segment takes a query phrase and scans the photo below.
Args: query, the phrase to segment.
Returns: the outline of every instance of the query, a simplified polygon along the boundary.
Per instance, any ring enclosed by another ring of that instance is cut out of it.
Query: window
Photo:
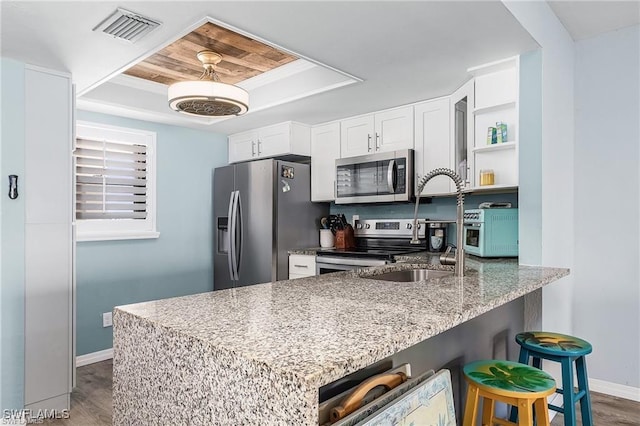
[[[157,238],[155,213],[155,133],[151,132],[79,121],[76,126],[75,173],[75,209],[77,241],[115,240],[124,239]]]

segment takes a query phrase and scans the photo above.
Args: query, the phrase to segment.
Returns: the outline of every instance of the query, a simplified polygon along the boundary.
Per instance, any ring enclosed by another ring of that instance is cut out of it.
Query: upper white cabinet
[[[420,178],[430,171],[437,168],[452,168],[452,156],[450,132],[450,100],[448,97],[420,103],[414,106],[415,120],[415,155],[416,189]],[[421,195],[439,195],[452,193],[451,180],[445,176],[437,176],[428,182]]]
[[[316,126],[311,129],[311,199],[316,202],[321,201],[333,201],[335,198],[334,187],[335,189],[335,160],[340,158],[340,122],[334,122],[332,123]]]
[[[341,121],[341,157],[344,158],[378,152],[385,152],[403,149],[410,149],[414,148],[413,119],[413,106],[409,106],[353,118]]]
[[[311,154],[310,149],[310,130],[309,126],[293,122],[286,122],[232,135],[228,137],[229,149],[229,162],[232,163],[257,159],[288,155],[295,155],[308,156]]]
[[[451,128],[450,132],[451,140],[451,151],[452,169],[456,171],[462,179],[464,183],[465,189],[471,188],[471,181],[474,174],[473,152],[474,138],[474,119],[473,108],[475,96],[474,95],[474,80],[470,79],[453,93],[450,98],[450,114]],[[451,186],[452,191],[455,189],[453,183]]]
[[[471,150],[473,161],[473,171],[471,177],[471,190],[494,189],[517,187],[519,182],[518,171],[518,133],[519,65],[518,58],[516,57],[473,68],[469,70],[474,76],[474,90],[475,94],[473,116],[474,143]],[[490,143],[488,132],[489,128],[496,127],[496,123],[505,123],[507,128],[507,138],[499,143]],[[480,186],[480,175],[483,170],[492,170],[494,175],[494,185]]]

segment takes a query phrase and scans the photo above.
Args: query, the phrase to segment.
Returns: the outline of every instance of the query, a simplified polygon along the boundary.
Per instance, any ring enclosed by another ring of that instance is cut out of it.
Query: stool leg
[[[469,383],[467,394],[467,399],[465,409],[463,422],[463,426],[474,426],[477,415],[478,404],[479,396],[479,388]]]
[[[591,406],[590,394],[588,386],[588,378],[586,366],[586,361],[584,356],[583,356],[576,359],[576,365],[578,384],[578,389],[586,391],[584,397],[580,400],[581,416],[583,426],[592,426],[593,424]]]
[[[573,380],[573,359],[570,357],[566,357],[561,360],[562,368],[562,378],[563,400],[563,408],[564,422],[565,426],[576,426],[574,385]]]
[[[540,398],[536,400],[534,404],[536,424],[538,426],[550,426],[550,421],[548,407],[546,397],[544,398]]]
[[[494,411],[495,411],[494,401],[491,399],[483,396],[482,426],[493,426],[493,419],[495,415]]]
[[[533,410],[532,401],[525,399],[520,399],[518,402],[518,419],[517,426],[534,426],[533,419]]]
[[[529,361],[529,351],[521,346],[519,357],[519,363],[526,364],[528,365]],[[518,417],[518,409],[516,406],[512,406],[510,411],[509,420],[510,421],[515,423]]]
[[[532,363],[535,368],[541,369],[541,359],[537,357],[533,357],[533,361]]]

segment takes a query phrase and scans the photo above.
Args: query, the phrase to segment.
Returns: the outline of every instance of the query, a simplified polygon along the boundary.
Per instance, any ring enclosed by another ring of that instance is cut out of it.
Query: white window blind
[[[156,133],[144,130],[87,122],[77,121],[74,156],[75,162],[75,201],[76,233],[77,241],[91,241],[158,238],[160,234],[156,229],[156,179],[155,172],[156,152]]]
[[[143,145],[104,140],[100,141],[78,138],[76,144],[76,219],[147,219],[147,147]]]

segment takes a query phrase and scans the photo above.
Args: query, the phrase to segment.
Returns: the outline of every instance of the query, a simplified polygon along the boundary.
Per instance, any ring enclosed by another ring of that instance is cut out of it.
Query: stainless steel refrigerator
[[[311,203],[309,165],[270,159],[227,166],[215,169],[213,186],[214,222],[214,290],[236,287],[288,279],[288,250],[292,249],[318,246],[320,218],[328,214],[328,203]]]

